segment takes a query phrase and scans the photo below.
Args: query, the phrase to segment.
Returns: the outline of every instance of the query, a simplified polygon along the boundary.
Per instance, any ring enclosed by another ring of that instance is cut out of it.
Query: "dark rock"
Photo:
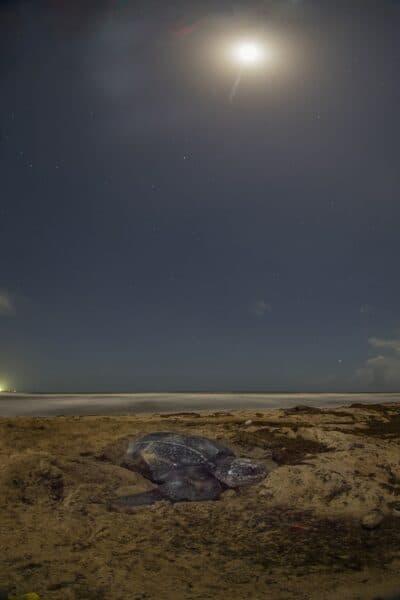
[[[314,414],[318,414],[322,412],[319,408],[311,406],[305,405],[296,405],[296,406],[286,409],[286,412],[293,413],[303,413]]]
[[[381,512],[377,510],[373,510],[362,518],[361,523],[363,528],[370,530],[374,530],[380,526],[383,520],[383,515]]]

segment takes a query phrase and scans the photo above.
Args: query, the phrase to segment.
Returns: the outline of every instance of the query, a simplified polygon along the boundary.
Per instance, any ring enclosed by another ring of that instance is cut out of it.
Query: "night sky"
[[[0,384],[30,391],[218,390],[397,390],[400,386],[400,176],[399,172],[400,96],[400,2],[385,0],[164,1],[155,0],[48,1],[0,2]],[[234,100],[228,98],[239,67],[228,60],[221,48],[243,38],[260,40],[270,48],[272,59],[244,72]]]

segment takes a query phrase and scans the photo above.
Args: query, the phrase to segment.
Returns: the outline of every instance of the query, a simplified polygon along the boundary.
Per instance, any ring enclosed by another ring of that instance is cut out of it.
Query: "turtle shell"
[[[167,480],[171,470],[192,466],[202,466],[212,472],[219,461],[225,458],[234,456],[232,451],[216,440],[211,440],[201,436],[169,432],[153,432],[130,442],[127,453],[127,466],[155,482],[160,483]]]

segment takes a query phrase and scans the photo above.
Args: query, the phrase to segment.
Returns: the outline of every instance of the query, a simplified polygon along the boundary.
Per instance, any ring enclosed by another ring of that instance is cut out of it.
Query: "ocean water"
[[[0,394],[0,417],[27,416],[88,415],[176,412],[186,411],[285,408],[293,407],[300,404],[318,407],[332,407],[343,406],[355,403],[369,403],[400,402],[400,393],[384,393],[380,394],[356,393],[203,393],[185,393],[145,393],[111,394]]]

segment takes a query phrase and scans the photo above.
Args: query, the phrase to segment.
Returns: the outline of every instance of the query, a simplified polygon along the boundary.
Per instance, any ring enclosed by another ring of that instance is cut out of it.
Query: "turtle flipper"
[[[165,497],[157,487],[156,489],[141,493],[132,495],[121,496],[115,499],[111,504],[111,508],[126,508],[144,505],[152,504],[161,500],[165,500]]]

